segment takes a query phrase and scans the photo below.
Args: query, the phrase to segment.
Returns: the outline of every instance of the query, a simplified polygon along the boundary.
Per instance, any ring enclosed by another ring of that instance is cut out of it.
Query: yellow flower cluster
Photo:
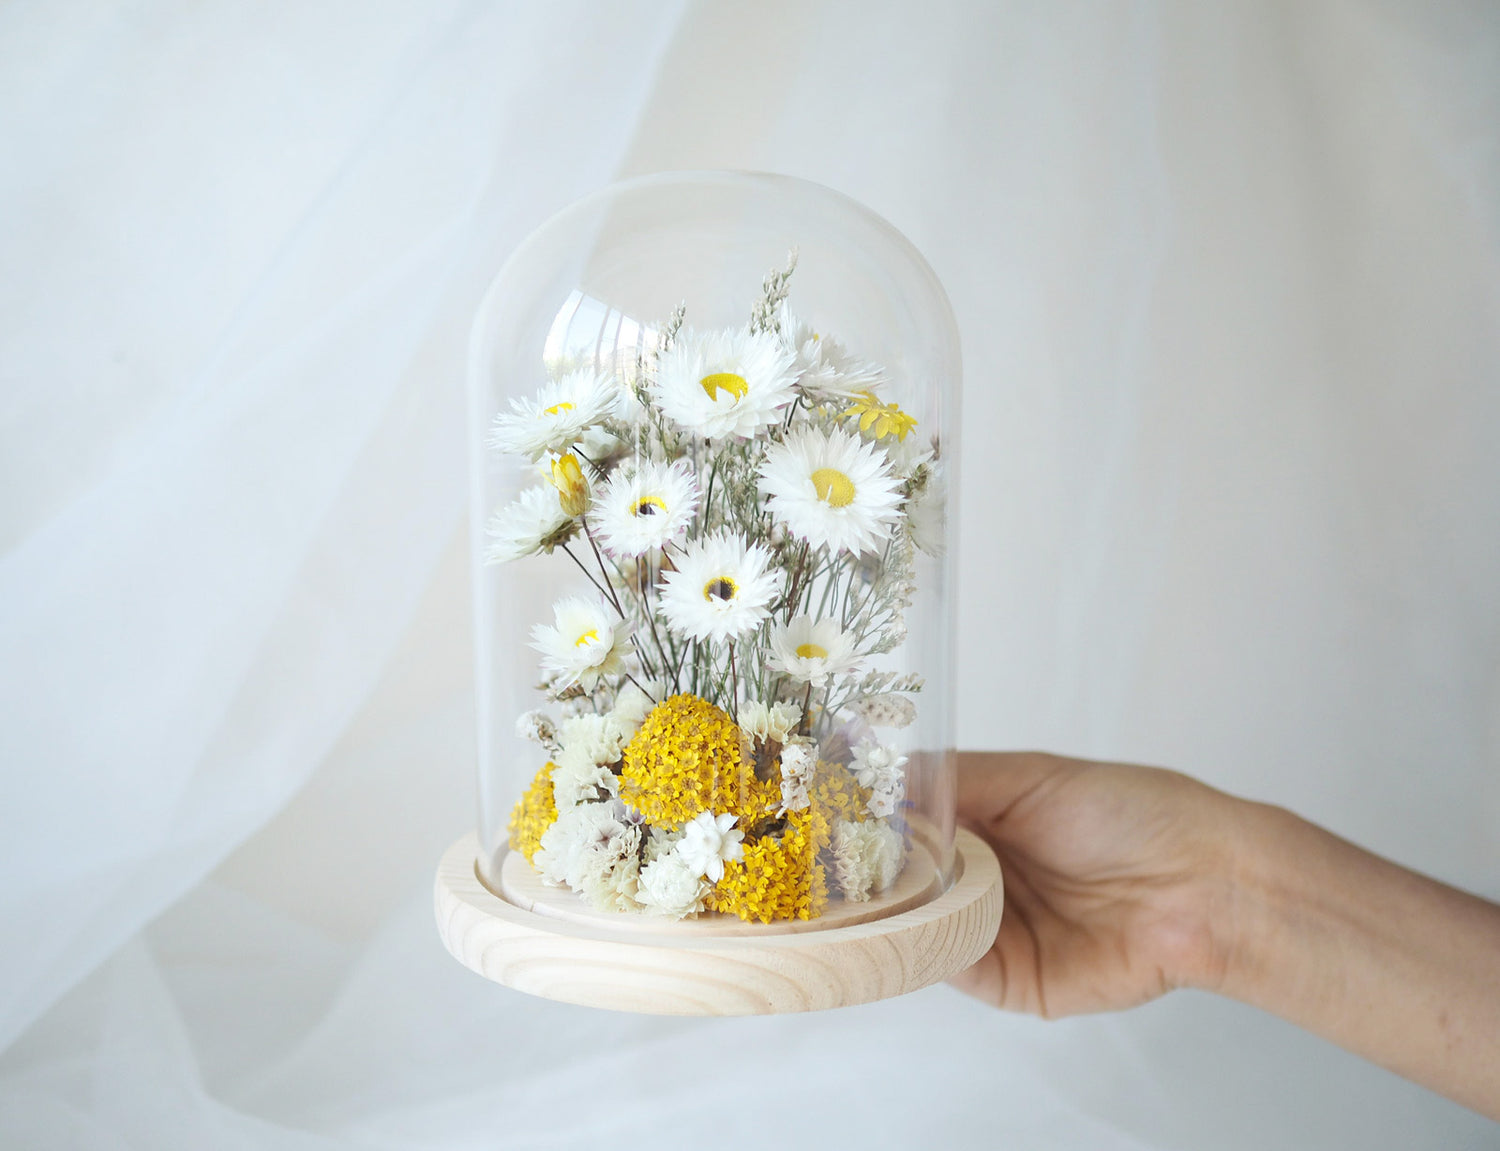
[[[510,847],[530,862],[538,849],[542,835],[558,817],[551,775],[556,765],[549,761],[539,771],[514,808],[508,824]]]
[[[675,830],[704,811],[736,814],[744,827],[779,804],[779,783],[761,782],[754,777],[753,765],[742,761],[739,730],[727,713],[697,696],[684,693],[669,698],[655,707],[624,750],[620,797],[655,826]]]
[[[736,915],[743,920],[767,923],[777,919],[809,919],[821,915],[829,902],[825,870],[818,860],[820,844],[815,840],[811,808],[791,814],[783,831],[744,844],[742,860],[725,862],[724,874],[709,897],[708,906],[713,910]]]
[[[810,806],[788,814],[784,830],[744,844],[744,860],[726,862],[724,876],[715,886],[709,900],[709,908],[763,923],[789,918],[810,919],[822,914],[828,903],[827,874],[819,855],[832,843],[834,825],[840,820],[864,822],[870,790],[860,786],[852,773],[841,763],[822,761],[809,791]]]

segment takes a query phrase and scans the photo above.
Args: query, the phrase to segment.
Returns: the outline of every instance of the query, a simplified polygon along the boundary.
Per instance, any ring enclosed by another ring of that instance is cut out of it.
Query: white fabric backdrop
[[[895,221],[934,263],[958,310],[966,357],[961,738],[965,746],[1024,746],[1167,763],[1306,814],[1379,851],[1495,898],[1500,884],[1500,11],[1483,4],[523,4],[202,5],[164,2],[0,7],[0,549],[0,1146],[23,1148],[592,1147],[653,1136],[663,1146],[1500,1147],[1498,1128],[1260,1014],[1187,993],[1128,1014],[1050,1024],[983,1011],[946,989],[815,1017],[705,1022],[636,1019],[543,1003],[482,983],[441,953],[427,903],[436,854],[473,820],[461,381],[467,319],[509,247],[554,209],[615,177],[664,168],[726,166],[786,171],[840,187]]]

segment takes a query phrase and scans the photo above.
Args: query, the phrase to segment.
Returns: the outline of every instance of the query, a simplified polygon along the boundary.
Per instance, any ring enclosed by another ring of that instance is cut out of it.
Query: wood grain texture
[[[772,924],[751,934],[704,935],[664,921],[656,932],[619,932],[594,923],[544,916],[518,906],[490,891],[477,876],[478,842],[472,833],[452,845],[440,862],[435,885],[435,914],[443,943],[460,962],[482,976],[524,992],[576,1004],[643,1013],[683,1015],[743,1015],[819,1010],[873,1001],[923,988],[969,966],[990,948],[1001,918],[1003,890],[999,865],[988,845],[961,828],[956,834],[955,880],[950,888],[929,901],[881,919],[811,931],[785,931]]]

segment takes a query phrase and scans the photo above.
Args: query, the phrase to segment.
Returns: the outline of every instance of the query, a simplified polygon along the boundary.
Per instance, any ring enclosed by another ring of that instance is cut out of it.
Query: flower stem
[[[737,703],[739,690],[735,649],[735,643],[731,640],[729,644],[729,659],[731,678],[730,711],[732,720],[738,725]]]

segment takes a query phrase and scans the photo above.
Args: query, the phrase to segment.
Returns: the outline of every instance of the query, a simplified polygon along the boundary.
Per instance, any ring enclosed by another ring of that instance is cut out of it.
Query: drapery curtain
[[[1131,1013],[1051,1024],[987,1012],[945,988],[829,1015],[724,1021],[638,1019],[544,1003],[483,983],[446,958],[429,920],[431,866],[474,817],[462,378],[468,320],[488,278],[528,230],[566,202],[619,176],[687,166],[780,170],[839,187],[894,221],[932,261],[956,305],[966,360],[959,659],[961,742],[1171,763],[1236,792],[1282,804],[1438,878],[1500,896],[1500,12],[1458,4],[779,3],[16,4],[0,10],[0,813],[0,1147],[592,1147],[651,1137],[664,1146],[1361,1147],[1500,1145],[1490,1124],[1254,1011],[1185,993]]]

